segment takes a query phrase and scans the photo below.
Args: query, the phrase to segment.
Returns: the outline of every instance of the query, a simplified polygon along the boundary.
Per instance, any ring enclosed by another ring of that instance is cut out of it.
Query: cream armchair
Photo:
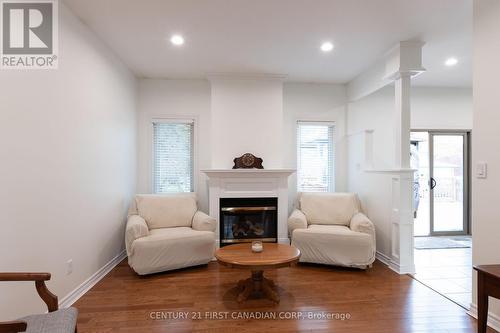
[[[196,198],[193,192],[184,194],[166,195],[137,195],[133,201],[129,211],[128,219],[126,228],[125,239],[129,265],[133,268],[136,273],[143,275],[197,265],[206,264],[213,258],[215,247],[215,238],[216,220],[204,213],[197,210]]]
[[[288,228],[292,241],[292,245],[301,250],[300,262],[305,262],[336,265],[361,268],[367,268],[374,262],[376,250],[375,235],[375,228],[373,224],[361,211],[360,203],[356,194],[348,193],[301,193],[298,202],[299,209],[294,210],[288,220]]]

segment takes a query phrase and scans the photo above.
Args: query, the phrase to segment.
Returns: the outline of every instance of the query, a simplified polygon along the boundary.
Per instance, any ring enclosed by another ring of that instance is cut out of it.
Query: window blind
[[[297,183],[298,191],[305,192],[335,192],[334,175],[335,154],[334,139],[335,127],[333,123],[319,122],[307,122],[299,121],[297,124]]]
[[[154,193],[193,192],[193,141],[194,124],[192,120],[174,120],[166,122],[153,122],[153,187]]]

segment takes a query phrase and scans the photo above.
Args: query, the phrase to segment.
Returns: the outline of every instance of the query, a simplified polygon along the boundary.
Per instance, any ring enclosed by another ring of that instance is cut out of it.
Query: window
[[[193,171],[194,167],[193,158],[193,141],[194,124],[193,120],[170,120],[166,121],[153,122],[153,193],[160,193],[185,192],[193,192]]]
[[[321,122],[307,122],[299,121],[297,125],[297,183],[298,191],[305,192],[334,192],[334,185],[334,132],[335,128],[333,123]]]

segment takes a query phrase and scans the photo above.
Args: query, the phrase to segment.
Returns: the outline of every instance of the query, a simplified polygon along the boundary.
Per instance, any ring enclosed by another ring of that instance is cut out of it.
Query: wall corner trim
[[[113,258],[96,272],[81,284],[68,294],[61,299],[59,303],[59,308],[67,308],[74,304],[74,303],[86,293],[102,279],[114,268],[124,259],[128,257],[124,248],[118,255]]]

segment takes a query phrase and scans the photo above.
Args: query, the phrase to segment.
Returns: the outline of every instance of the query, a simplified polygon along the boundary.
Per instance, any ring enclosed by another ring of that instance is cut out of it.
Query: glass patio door
[[[414,186],[415,192],[415,209],[414,232],[415,236],[438,235],[460,235],[469,233],[468,200],[468,133],[452,131],[441,132],[433,131],[417,131],[412,133],[411,147],[412,159],[412,168],[417,169]]]

